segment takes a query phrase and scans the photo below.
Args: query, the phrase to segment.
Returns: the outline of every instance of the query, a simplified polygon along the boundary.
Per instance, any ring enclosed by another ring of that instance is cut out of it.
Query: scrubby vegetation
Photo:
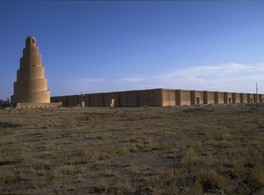
[[[0,194],[15,193],[48,194],[52,193],[67,194],[86,194],[90,193],[103,194],[129,193],[140,194],[251,194],[264,188],[264,108],[237,107],[207,107],[191,108],[187,107],[165,108],[82,108],[32,109],[19,110],[15,109],[0,110]]]
[[[5,100],[0,99],[0,108],[4,108],[11,107],[11,103],[9,99]]]

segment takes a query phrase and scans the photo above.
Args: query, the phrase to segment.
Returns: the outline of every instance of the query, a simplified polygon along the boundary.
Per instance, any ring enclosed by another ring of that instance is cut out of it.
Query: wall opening
[[[109,101],[110,108],[111,107],[115,107],[115,99],[113,98],[112,97]]]
[[[200,102],[200,98],[198,97],[196,97],[196,104],[198,104],[199,106]]]
[[[230,98],[228,98],[228,103],[231,104],[232,103],[232,99]]]

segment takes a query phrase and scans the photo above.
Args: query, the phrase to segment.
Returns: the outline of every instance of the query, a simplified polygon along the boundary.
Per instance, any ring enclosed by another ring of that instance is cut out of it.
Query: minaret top
[[[30,45],[32,45],[37,46],[36,41],[36,39],[32,36],[28,36],[26,39],[26,47],[30,47]]]

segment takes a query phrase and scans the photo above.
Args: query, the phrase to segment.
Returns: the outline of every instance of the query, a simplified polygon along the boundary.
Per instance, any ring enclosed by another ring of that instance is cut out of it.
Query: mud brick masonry
[[[24,107],[28,108],[35,107],[53,107],[57,104],[50,104],[50,92],[47,86],[47,80],[44,75],[44,68],[42,65],[41,54],[40,56],[38,46],[34,37],[30,36],[26,38],[26,46],[23,50],[23,55],[20,59],[20,66],[17,72],[17,80],[14,84],[14,94],[11,98],[11,103],[19,107]]]
[[[87,107],[109,107],[113,106],[118,107],[129,107],[152,106],[161,107],[181,105],[190,105],[213,104],[236,104],[259,103],[264,103],[264,94],[235,93],[212,91],[181,90],[165,89],[152,89],[150,90],[144,90],[126,91],[105,93],[87,94],[74,95],[64,96],[51,97],[51,102],[62,102],[62,106],[72,107],[76,106]],[[114,102],[114,106],[110,104]]]
[[[208,91],[163,89],[139,90],[104,93],[74,95],[64,96],[50,97],[50,92],[47,85],[47,80],[44,75],[44,67],[42,66],[41,57],[35,37],[30,36],[26,38],[26,46],[23,50],[23,55],[20,60],[20,67],[17,71],[17,80],[14,84],[14,94],[11,98],[11,103],[18,108],[33,108],[56,107],[61,105],[71,107],[79,106],[84,107],[129,107],[152,106],[159,106],[163,107],[167,106],[186,105],[215,104],[231,104],[264,103],[264,94],[235,93],[212,91]]]

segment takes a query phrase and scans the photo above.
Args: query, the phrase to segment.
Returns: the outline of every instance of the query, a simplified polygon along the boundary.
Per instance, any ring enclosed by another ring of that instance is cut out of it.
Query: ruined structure
[[[149,90],[145,90],[125,91],[105,93],[87,94],[76,95],[64,96],[51,97],[51,102],[62,102],[62,106],[75,107],[73,106],[92,107],[130,107],[151,106],[164,107],[168,106],[187,105],[215,104],[241,104],[260,103],[264,103],[264,94],[235,93],[212,91],[205,91],[173,89],[151,89]]]
[[[30,36],[26,38],[26,46],[23,50],[23,54],[20,60],[20,66],[17,72],[17,80],[14,84],[14,94],[11,98],[11,103],[15,105],[23,106],[24,103],[28,107],[45,107],[49,106],[50,100],[50,92],[47,86],[47,80],[44,75],[44,68],[42,65],[41,56],[39,52],[38,46],[34,37]]]
[[[73,95],[67,96],[50,97],[50,92],[47,86],[47,80],[44,76],[44,68],[41,62],[41,56],[39,53],[35,37],[27,37],[26,42],[26,46],[23,50],[23,55],[20,60],[20,67],[17,72],[17,80],[14,84],[14,94],[11,98],[11,103],[16,105],[19,108],[31,108],[52,107],[56,107],[62,105],[72,107],[76,106],[87,107],[129,107],[152,106],[159,106],[163,107],[167,106],[186,105],[217,104],[231,104],[264,103],[264,94],[235,93],[212,91],[205,91],[174,89],[158,89],[144,90],[126,91],[105,93]]]

